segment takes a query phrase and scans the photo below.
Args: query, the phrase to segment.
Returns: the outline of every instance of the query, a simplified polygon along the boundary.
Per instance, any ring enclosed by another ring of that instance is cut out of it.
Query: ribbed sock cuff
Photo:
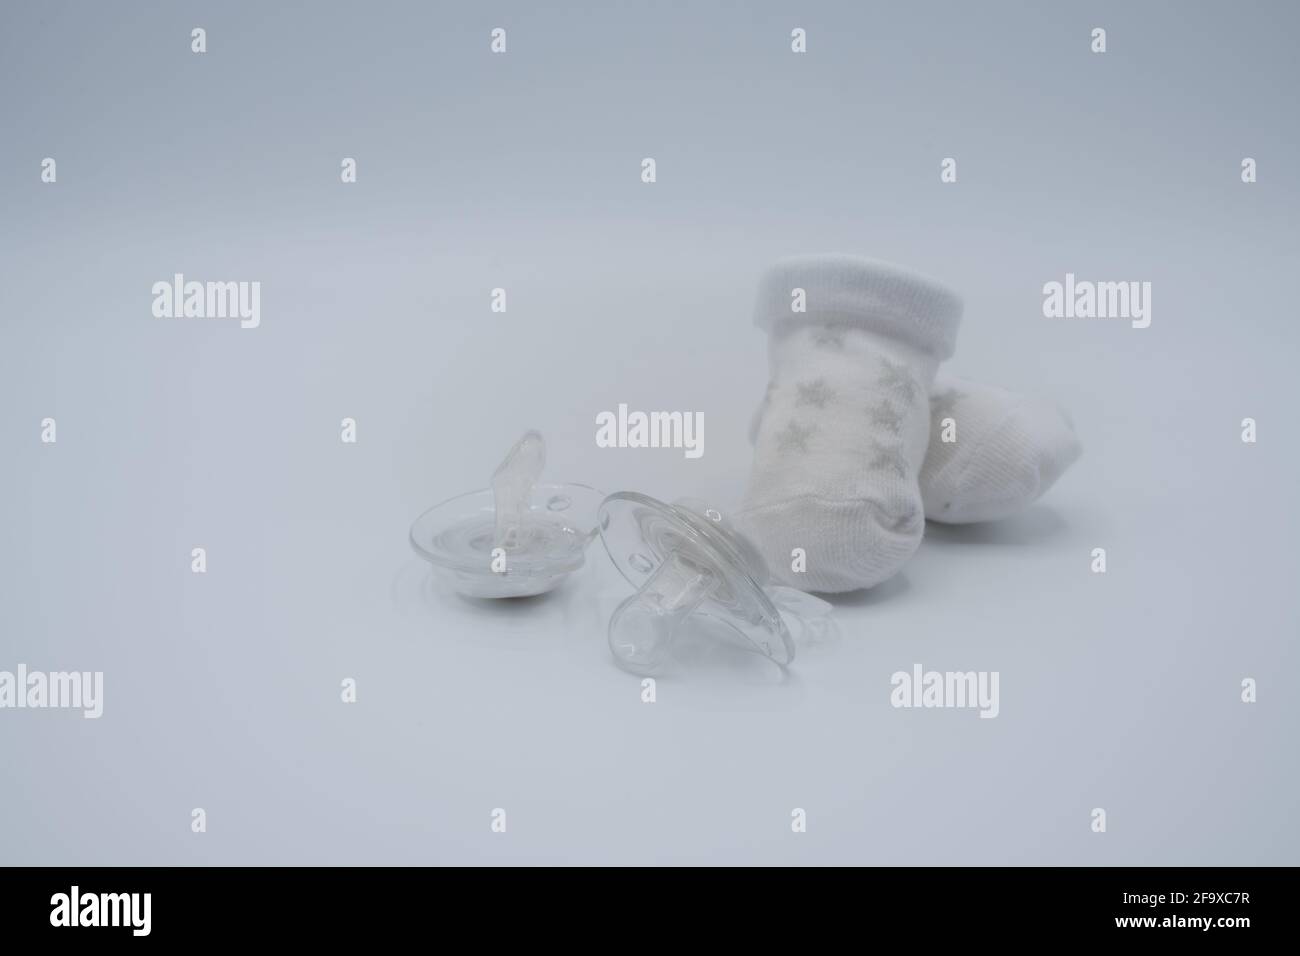
[[[947,359],[952,355],[962,310],[961,297],[937,281],[887,263],[849,255],[829,254],[784,259],[768,269],[760,281],[755,313],[755,324],[768,331],[785,324],[850,324],[902,340],[937,359]],[[806,312],[794,312],[794,289],[803,289]]]

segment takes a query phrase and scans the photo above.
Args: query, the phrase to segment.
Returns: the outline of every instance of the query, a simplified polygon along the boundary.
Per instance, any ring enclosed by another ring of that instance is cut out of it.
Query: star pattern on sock
[[[901,443],[893,441],[887,443],[874,440],[870,443],[873,453],[867,468],[872,471],[886,472],[901,478],[907,478],[909,469]]]
[[[776,438],[778,449],[784,452],[798,451],[807,452],[809,439],[816,430],[816,426],[810,425],[804,426],[792,419],[781,432],[777,433]]]
[[[802,406],[814,406],[819,409],[824,408],[830,400],[834,398],[836,393],[826,385],[824,379],[818,379],[807,383],[796,383],[797,396],[795,405]]]
[[[881,363],[883,388],[891,392],[896,392],[901,395],[904,403],[909,407],[915,403],[918,386],[914,377],[906,364],[893,362],[886,358],[882,358]]]
[[[902,418],[886,401],[870,408],[870,417],[873,425],[890,433],[894,436],[900,436],[902,429]]]
[[[819,347],[834,351],[843,351],[846,331],[843,327],[835,326],[821,326],[813,331],[813,343]]]
[[[920,516],[918,510],[910,505],[895,515],[893,519],[885,526],[894,533],[909,533],[914,530]]]

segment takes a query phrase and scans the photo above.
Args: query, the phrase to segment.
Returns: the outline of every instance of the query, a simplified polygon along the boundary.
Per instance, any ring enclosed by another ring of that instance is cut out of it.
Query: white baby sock
[[[1055,404],[969,381],[941,376],[931,390],[931,433],[919,481],[927,519],[956,524],[995,520],[1011,515],[1037,500],[1081,454],[1081,447],[1068,416]]]
[[[931,420],[929,444],[918,479],[927,520],[956,524],[996,520],[1013,515],[1041,497],[1081,454],[1081,446],[1068,415],[1054,403],[942,374],[937,376],[930,395]],[[766,400],[756,411],[750,424],[750,442],[754,442],[767,405]]]
[[[802,590],[836,592],[873,586],[895,574],[920,543],[924,521],[918,475],[930,435],[928,397],[938,363],[952,354],[961,311],[960,298],[940,284],[888,264],[839,255],[794,258],[774,265],[761,280],[754,322],[769,333],[770,384],[756,440],[750,481],[738,521],[762,552],[775,579]]]

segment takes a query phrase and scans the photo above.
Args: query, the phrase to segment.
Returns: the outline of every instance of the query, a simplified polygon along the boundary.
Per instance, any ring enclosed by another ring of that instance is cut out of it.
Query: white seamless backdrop
[[[23,3],[0,11],[0,596],[0,668],[104,671],[104,713],[0,710],[0,862],[25,864],[649,862],[702,863],[1297,864],[1297,355],[1297,7],[1287,3],[924,3],[488,4]],[[1075,416],[1085,455],[1040,505],[995,527],[930,528],[918,556],[889,585],[838,602],[839,639],[801,652],[788,677],[707,671],[660,683],[653,706],[610,660],[603,631],[622,584],[597,545],[581,575],[542,601],[485,606],[436,593],[405,539],[410,521],[433,502],[483,486],[503,452],[528,427],[547,435],[549,478],[736,506],[749,471],[748,419],[766,384],[765,340],[749,323],[756,276],[775,257],[818,251],[860,252],[939,276],[967,300],[953,371],[1059,399]],[[1063,276],[1152,282],[1152,325],[1043,318],[1042,288]],[[174,275],[261,283],[261,325],[152,317],[150,287]],[[889,675],[913,667],[1000,672],[1000,714],[891,708]],[[595,447],[595,414],[618,406],[703,412],[706,454]],[[958,159],[958,183],[939,183],[940,160]],[[508,29],[508,53],[488,52],[494,26]],[[1108,573],[1089,572],[1092,548],[1108,549]],[[207,548],[207,574],[190,573],[191,548]],[[790,53],[791,28],[807,29],[808,53]],[[1094,26],[1108,29],[1108,52],[1089,52]],[[1260,423],[1256,445],[1238,439],[1245,416]],[[357,419],[357,444],[339,442],[342,418]],[[340,183],[342,158],[357,158],[358,182]],[[58,420],[58,443],[40,443],[44,417]],[[489,311],[494,287],[508,289],[508,312]],[[639,181],[644,156],[657,159],[658,182]],[[1245,156],[1258,160],[1258,183],[1239,180]],[[207,29],[207,53],[189,51],[194,26]],[[42,158],[57,159],[57,183],[40,182]],[[1240,702],[1245,677],[1258,680],[1258,703]],[[1092,808],[1107,809],[1107,833],[1090,830]],[[807,833],[790,832],[794,807],[807,810]],[[357,703],[339,701],[345,677],[357,680]],[[194,807],[206,809],[207,833],[190,832]],[[508,810],[507,833],[490,832],[496,807]]]

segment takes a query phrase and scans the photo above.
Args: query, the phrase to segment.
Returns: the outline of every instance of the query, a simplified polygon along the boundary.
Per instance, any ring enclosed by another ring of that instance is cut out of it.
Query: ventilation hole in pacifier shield
[[[547,509],[553,512],[560,512],[568,509],[571,504],[571,499],[567,496],[562,494],[553,496],[548,500],[546,505]]]
[[[638,553],[634,553],[629,556],[628,561],[629,565],[635,570],[641,573],[650,573],[653,569],[653,564],[645,555]]]

